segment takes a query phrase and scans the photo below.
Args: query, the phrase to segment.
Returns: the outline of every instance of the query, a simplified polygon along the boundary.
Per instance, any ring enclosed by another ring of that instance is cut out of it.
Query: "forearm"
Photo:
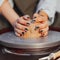
[[[11,6],[8,1],[6,1],[2,4],[1,9],[1,13],[5,16],[12,26],[13,26],[14,22],[19,18],[18,14],[15,12]]]

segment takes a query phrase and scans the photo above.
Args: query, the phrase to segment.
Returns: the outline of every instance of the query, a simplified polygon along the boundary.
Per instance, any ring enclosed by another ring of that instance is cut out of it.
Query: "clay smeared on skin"
[[[29,38],[37,38],[44,37],[48,35],[48,32],[45,32],[41,30],[42,31],[39,31],[41,27],[41,29],[43,28],[38,25],[41,25],[42,27],[42,22],[38,20],[35,20],[40,18],[36,18],[34,19],[29,21],[29,25],[27,30],[25,27],[25,32],[22,37],[22,38],[26,38],[24,39]],[[47,25],[48,27],[48,24]]]

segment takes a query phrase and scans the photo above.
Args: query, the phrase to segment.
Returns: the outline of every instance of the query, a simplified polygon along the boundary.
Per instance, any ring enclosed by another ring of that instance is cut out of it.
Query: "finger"
[[[16,23],[15,28],[20,29],[18,30],[28,31],[28,27],[22,25],[18,23]]]
[[[42,23],[48,20],[46,17],[40,16],[34,19],[36,21],[34,22],[40,23],[38,22]]]
[[[14,29],[16,33],[17,32],[19,34],[21,35],[19,36],[23,36],[25,32],[16,28]]]
[[[34,30],[37,31],[39,31],[40,27],[39,26],[35,26]]]
[[[40,28],[39,33],[45,33],[47,31],[48,33],[49,27],[45,27],[47,28],[41,29]]]
[[[40,16],[36,13],[33,15],[33,19],[37,18],[38,17]]]
[[[34,22],[38,23],[42,21],[42,19],[40,17],[38,13],[35,13],[33,16],[33,20],[31,20],[31,23],[36,23]]]
[[[40,15],[36,13],[33,15],[33,19],[37,22],[43,22],[48,20],[49,19],[45,16]]]
[[[37,26],[41,29],[42,29],[48,26],[48,21],[46,21],[42,23],[36,23],[36,27]]]
[[[17,20],[17,23],[27,26],[31,25],[30,24],[27,20],[26,22],[21,16],[21,18]]]
[[[37,20],[39,16],[36,12],[33,16],[33,20],[34,22],[38,22],[38,20]]]
[[[42,32],[41,36],[44,37],[48,35],[48,32],[47,31],[43,33]]]
[[[20,37],[20,34],[16,32],[15,31],[15,35],[19,37]]]
[[[30,16],[28,15],[24,15],[23,18],[25,20],[30,20]]]
[[[40,30],[39,32],[43,38],[44,37],[48,35],[48,33],[49,27],[47,27],[45,28]]]
[[[39,17],[44,21],[47,21],[49,19],[45,16],[40,15]]]
[[[43,21],[44,20],[40,17],[38,17],[34,19],[36,22],[37,23],[42,23]]]
[[[38,16],[38,15],[39,14],[35,13],[32,18],[33,18],[31,21],[31,23],[35,23]]]

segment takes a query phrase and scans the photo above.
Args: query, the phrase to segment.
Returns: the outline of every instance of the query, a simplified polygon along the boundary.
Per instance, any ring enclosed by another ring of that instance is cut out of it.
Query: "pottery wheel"
[[[54,31],[49,31],[49,32],[48,36],[37,39],[23,39],[15,36],[14,32],[8,32],[0,35],[0,44],[1,44],[7,47],[18,48],[40,48],[51,47],[55,46],[60,45],[60,32]]]

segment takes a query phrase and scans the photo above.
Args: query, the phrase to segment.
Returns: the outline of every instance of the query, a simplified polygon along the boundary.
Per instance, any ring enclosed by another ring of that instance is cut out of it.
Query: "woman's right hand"
[[[29,30],[28,27],[30,25],[29,20],[30,20],[30,16],[29,15],[25,15],[16,20],[16,22],[14,24],[14,29],[16,36],[20,37],[24,35],[26,31],[27,32]]]
[[[48,35],[49,28],[48,21],[48,16],[47,16],[43,13],[40,14],[36,13],[33,15],[33,19],[36,20],[37,23],[40,23],[37,25],[39,28],[39,33],[40,33],[42,37],[44,37]]]

